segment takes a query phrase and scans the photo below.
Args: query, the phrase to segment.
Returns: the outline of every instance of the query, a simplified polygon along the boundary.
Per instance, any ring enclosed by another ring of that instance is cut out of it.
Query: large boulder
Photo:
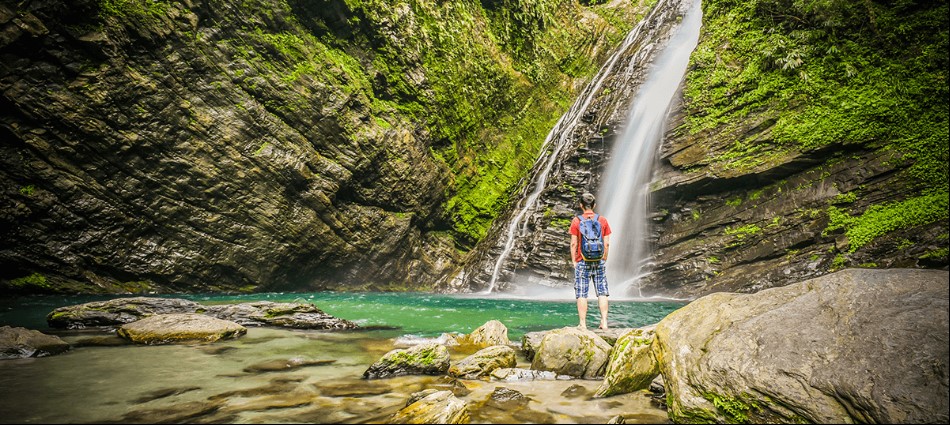
[[[560,375],[568,375],[579,378],[592,379],[603,376],[611,346],[600,337],[589,330],[581,329],[574,327],[567,327],[550,331],[544,336],[532,362],[531,369],[546,371],[552,371]]]
[[[398,424],[460,424],[469,423],[470,415],[465,402],[455,397],[451,391],[446,390],[440,391],[432,389],[428,389],[412,394],[406,406],[394,414],[387,423]]]
[[[463,345],[469,345],[483,348],[498,345],[508,345],[511,343],[508,338],[508,329],[503,323],[497,320],[491,320],[476,329],[470,334],[458,337],[458,342]]]
[[[48,335],[38,331],[19,327],[2,326],[0,329],[0,359],[10,359],[32,357],[43,357],[58,354],[69,350],[70,345],[58,337],[52,335]]]
[[[502,368],[514,368],[517,363],[515,350],[511,347],[506,345],[497,345],[482,349],[475,353],[450,366],[448,373],[453,376],[465,379],[472,379],[487,378],[494,370]]]
[[[628,393],[648,388],[653,380],[660,374],[658,364],[653,354],[651,345],[654,339],[654,326],[646,328],[630,330],[618,339],[611,351],[603,383],[595,391],[594,397],[603,397]]]
[[[899,269],[887,270],[850,269],[787,286],[765,290],[752,294],[717,293],[699,299],[665,317],[657,326],[653,350],[665,381],[670,418],[676,422],[742,422],[765,423],[790,422],[836,423],[944,423],[948,422],[948,271]]]
[[[395,349],[390,351],[367,369],[363,375],[363,379],[373,379],[386,378],[405,375],[441,375],[446,373],[450,366],[450,357],[446,347],[436,343],[425,343],[405,349]]]
[[[281,303],[265,301],[232,304],[204,305],[188,300],[172,298],[142,297],[127,297],[60,307],[47,314],[47,322],[51,327],[72,329],[90,326],[116,326],[133,322],[154,315],[179,313],[198,313],[237,323],[243,326],[266,326],[287,327],[303,329],[354,329],[358,327],[355,323],[331,316],[310,303]]]
[[[117,329],[117,334],[123,338],[135,343],[152,345],[165,344],[199,342],[212,342],[224,339],[235,338],[246,334],[247,329],[236,323],[199,314],[191,313],[181,314],[162,314],[150,316],[140,320],[123,325]]]

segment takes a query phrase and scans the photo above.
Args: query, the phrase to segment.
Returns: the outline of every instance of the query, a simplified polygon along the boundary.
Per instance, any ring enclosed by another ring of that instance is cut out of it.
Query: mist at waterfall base
[[[665,123],[676,91],[685,74],[691,52],[696,48],[701,22],[700,1],[694,1],[667,46],[658,57],[650,70],[646,80],[632,101],[624,131],[615,142],[597,197],[598,211],[608,219],[611,227],[610,250],[607,266],[607,279],[614,293],[622,297],[643,298],[637,279],[648,272],[650,252],[647,240],[648,235],[649,185],[661,139],[665,131]]]

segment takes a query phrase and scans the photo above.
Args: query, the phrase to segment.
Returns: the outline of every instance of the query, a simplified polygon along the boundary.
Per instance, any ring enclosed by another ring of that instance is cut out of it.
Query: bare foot
[[[586,324],[580,324],[579,323],[578,328],[582,330],[586,330],[587,329]]]
[[[608,330],[608,325],[605,323],[601,323],[599,327],[599,329],[606,330]]]

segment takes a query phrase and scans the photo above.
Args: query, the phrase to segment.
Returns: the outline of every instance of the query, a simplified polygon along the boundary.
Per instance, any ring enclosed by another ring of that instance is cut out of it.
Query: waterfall
[[[616,63],[626,49],[634,41],[648,19],[644,19],[625,37],[620,47],[615,50],[598,72],[591,83],[587,85],[571,108],[563,114],[548,134],[541,148],[541,152],[551,151],[546,157],[540,156],[533,169],[537,169],[539,164],[543,163],[542,168],[537,172],[533,184],[534,189],[520,204],[518,211],[509,222],[505,234],[505,243],[502,250],[493,267],[490,281],[485,293],[491,293],[494,289],[498,278],[505,262],[514,247],[517,237],[527,232],[527,215],[534,208],[538,198],[546,186],[547,179],[561,151],[569,143],[580,118],[598,93],[605,79],[611,74]]]
[[[656,155],[664,132],[670,105],[685,74],[690,55],[697,43],[702,17],[699,0],[693,2],[669,43],[656,60],[645,81],[632,102],[624,130],[615,142],[597,197],[598,212],[608,218],[612,232],[607,270],[607,276],[612,295],[641,298],[638,281],[639,277],[648,272],[650,253],[647,241],[648,231],[649,187]]]
[[[687,4],[691,5],[686,17],[662,55],[645,85],[651,87],[667,84],[652,81],[660,77],[664,80],[675,79],[670,85],[667,95],[658,117],[649,119],[662,128],[662,123],[675,90],[685,71],[685,65],[696,43],[701,15],[698,0],[659,0],[647,16],[632,29],[581,93],[575,103],[558,121],[546,137],[541,150],[542,154],[532,168],[534,176],[526,190],[530,188],[531,192],[522,197],[503,233],[504,243],[492,269],[490,280],[484,293],[494,292],[499,277],[519,237],[528,234],[528,219],[537,207],[538,199],[546,188],[548,178],[558,160],[563,160],[561,153],[574,140],[575,132],[584,126],[581,120],[609,77],[616,75],[622,75],[628,78],[635,74],[631,69],[643,66],[653,54],[656,43],[657,32],[672,15],[681,16],[676,10]],[[628,194],[611,200],[608,195],[618,193],[614,190],[607,191],[608,197],[599,197],[599,210],[610,220],[615,236],[612,237],[611,258],[627,258],[632,250],[621,245],[629,243],[623,237],[628,220],[622,220],[633,202],[618,203],[632,198],[634,189],[646,184],[611,183]],[[667,65],[670,54],[682,58],[682,68],[675,72],[666,67],[680,65]],[[684,37],[691,39],[692,45],[676,42]],[[690,27],[690,35],[683,36],[683,27]],[[631,57],[628,51],[632,48],[638,49]],[[651,141],[652,150],[656,151],[656,141]],[[645,205],[644,212],[637,214],[645,221]],[[628,145],[626,135],[620,145]],[[645,96],[650,100],[654,100],[656,95]],[[607,263],[617,264],[622,261],[613,260]],[[629,279],[624,272],[621,280]],[[630,114],[630,119],[641,119]],[[617,160],[622,164],[629,160]],[[656,138],[661,134],[657,129]],[[608,273],[612,270],[609,264]]]

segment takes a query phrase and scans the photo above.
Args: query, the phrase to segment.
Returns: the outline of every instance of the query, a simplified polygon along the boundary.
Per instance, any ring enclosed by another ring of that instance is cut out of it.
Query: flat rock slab
[[[355,329],[359,327],[353,322],[331,316],[310,303],[281,303],[265,301],[231,304],[205,305],[184,299],[144,297],[128,297],[102,301],[85,303],[57,308],[47,315],[47,323],[54,328],[79,329],[92,326],[117,326],[140,320],[153,315],[164,314],[197,313],[247,326],[263,326],[286,327],[298,329]]]
[[[164,314],[151,316],[134,322],[123,325],[116,331],[118,335],[135,343],[152,345],[199,342],[212,342],[224,339],[236,338],[246,334],[247,329],[236,323],[199,314],[190,313],[182,314]]]

